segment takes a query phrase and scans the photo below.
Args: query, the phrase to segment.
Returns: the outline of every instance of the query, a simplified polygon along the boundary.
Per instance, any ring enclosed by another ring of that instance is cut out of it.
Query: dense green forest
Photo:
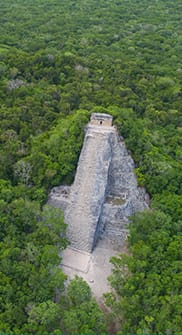
[[[182,170],[181,166],[182,154],[181,146],[182,142],[182,62],[181,58],[182,46],[182,0],[79,0],[75,1],[69,0],[0,0],[1,15],[0,22],[0,223],[0,333],[13,334],[107,334],[110,328],[103,313],[96,303],[87,284],[77,277],[65,288],[66,277],[58,266],[60,262],[59,252],[67,246],[66,231],[62,213],[46,205],[47,194],[52,186],[72,182],[84,135],[84,128],[92,112],[104,112],[112,114],[116,125],[135,161],[139,186],[145,186],[151,198],[151,209],[131,218],[128,245],[128,254],[112,258],[114,269],[110,281],[114,292],[106,295],[106,302],[111,309],[110,322],[117,325],[119,334],[182,334]]]

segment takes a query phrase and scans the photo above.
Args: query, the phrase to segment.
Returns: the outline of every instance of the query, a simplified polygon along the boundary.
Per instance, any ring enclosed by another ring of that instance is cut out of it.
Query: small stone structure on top
[[[90,125],[97,125],[111,127],[112,125],[112,121],[113,119],[111,115],[102,113],[92,113],[90,121]]]

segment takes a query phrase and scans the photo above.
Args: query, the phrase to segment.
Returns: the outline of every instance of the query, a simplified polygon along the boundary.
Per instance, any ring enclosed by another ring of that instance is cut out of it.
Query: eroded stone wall
[[[97,227],[105,200],[107,192],[109,169],[111,163],[112,155],[111,135],[113,132],[113,128],[101,131],[93,126],[90,126],[87,130],[75,177],[74,183],[71,189],[69,204],[65,212],[65,222],[68,223],[68,236],[71,242],[72,247],[74,247],[80,250],[91,252],[96,242],[97,236]]]
[[[74,182],[70,189],[67,187],[54,188],[50,194],[49,201],[52,205],[63,209],[65,214],[65,221],[68,225],[67,233],[72,247],[84,251],[91,252],[97,242],[98,238],[105,238],[119,244],[122,240],[126,238],[128,230],[127,229],[128,217],[137,211],[141,211],[148,206],[148,198],[144,189],[138,187],[136,177],[134,173],[134,163],[125,146],[124,141],[119,138],[116,129],[112,126],[112,122],[108,126],[107,121],[113,120],[109,114],[106,118],[106,126],[102,124],[95,125],[92,121],[87,127],[83,146],[80,156]],[[98,117],[99,121],[100,113]]]

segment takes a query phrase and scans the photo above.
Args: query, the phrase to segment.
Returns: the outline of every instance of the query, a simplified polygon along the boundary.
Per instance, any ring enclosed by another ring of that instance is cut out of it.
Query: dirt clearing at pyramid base
[[[115,256],[122,252],[126,252],[126,242],[123,242],[120,247],[116,250],[114,245],[111,241],[104,239],[103,241],[101,238],[98,242],[92,253],[90,253],[73,248],[69,247],[63,251],[61,255],[62,259],[61,263],[61,267],[66,275],[68,275],[68,280],[73,279],[76,275],[81,277],[87,282],[91,289],[93,294],[98,302],[104,302],[103,294],[111,290],[109,283],[107,279],[110,274],[111,276],[112,265],[110,262],[110,257]]]

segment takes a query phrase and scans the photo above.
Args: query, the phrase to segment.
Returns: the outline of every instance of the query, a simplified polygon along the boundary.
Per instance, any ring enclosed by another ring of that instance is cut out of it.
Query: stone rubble
[[[108,240],[117,247],[126,240],[128,232],[127,226],[129,216],[148,207],[149,199],[144,189],[137,186],[137,180],[134,171],[134,163],[126,148],[125,144],[122,138],[118,136],[116,128],[112,126],[106,126],[89,123],[87,127],[83,147],[80,156],[74,182],[71,187],[65,186],[54,187],[50,194],[48,202],[52,205],[60,208],[64,211],[65,217],[65,221],[68,225],[67,233],[72,247],[76,249],[88,252],[92,252],[99,239]]]

